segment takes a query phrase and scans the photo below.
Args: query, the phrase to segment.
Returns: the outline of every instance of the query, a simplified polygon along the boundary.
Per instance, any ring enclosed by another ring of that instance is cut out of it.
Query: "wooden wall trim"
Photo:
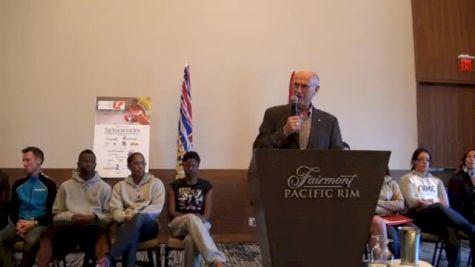
[[[418,142],[419,146],[425,147],[431,151],[433,160],[432,167],[446,167],[457,168],[461,162],[462,155],[469,149],[475,147],[475,86],[435,85],[424,84],[418,86],[417,90]]]
[[[416,75],[417,87],[417,114],[418,146],[428,148],[432,153],[434,167],[458,167],[461,157],[465,151],[475,146],[475,129],[474,125],[475,115],[475,72],[459,72],[457,55],[464,54],[475,55],[475,26],[473,18],[475,17],[475,1],[471,0],[412,0],[413,26]]]
[[[433,86],[442,86],[461,87],[473,87],[475,84],[475,82],[457,82],[439,81],[420,81],[419,80],[418,85],[423,86],[428,86],[426,85]]]
[[[475,84],[475,72],[458,72],[457,57],[460,54],[466,54],[475,55],[475,27],[473,21],[475,14],[475,1],[471,0],[412,0],[413,25],[415,58],[416,68],[416,81],[434,81],[454,83],[458,83],[465,82]]]

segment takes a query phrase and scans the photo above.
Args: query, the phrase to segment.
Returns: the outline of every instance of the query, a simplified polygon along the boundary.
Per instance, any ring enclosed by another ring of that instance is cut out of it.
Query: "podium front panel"
[[[288,267],[343,266],[361,266],[361,259],[369,234],[370,224],[375,211],[377,201],[391,152],[383,151],[331,151],[256,149],[254,153],[249,173],[259,240],[264,266]]]

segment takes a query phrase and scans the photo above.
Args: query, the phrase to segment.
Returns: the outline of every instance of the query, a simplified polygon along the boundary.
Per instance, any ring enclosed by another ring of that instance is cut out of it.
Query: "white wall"
[[[412,151],[417,143],[415,78],[411,6],[409,0],[294,0],[174,1],[153,0],[131,1],[105,0],[74,1],[46,0],[40,1],[2,0],[0,6],[0,167],[20,167],[20,149],[28,145],[36,145],[44,149],[46,156],[45,168],[65,168],[74,166],[78,152],[93,145],[95,96],[151,96],[153,101],[151,155],[151,168],[174,168],[175,161],[179,95],[184,63],[191,65],[195,149],[204,157],[202,168],[247,168],[251,153],[251,147],[264,111],[268,107],[286,102],[289,75],[291,68],[316,70],[322,78],[321,89],[315,100],[315,105],[338,116],[344,139],[355,149],[392,149],[391,168],[406,168]]]

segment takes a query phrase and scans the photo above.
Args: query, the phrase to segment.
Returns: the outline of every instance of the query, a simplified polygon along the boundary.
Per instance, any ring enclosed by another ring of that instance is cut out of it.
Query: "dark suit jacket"
[[[254,142],[253,147],[256,148],[272,148],[295,149],[299,149],[299,138],[298,133],[291,134],[286,138],[284,135],[283,128],[289,116],[291,116],[291,106],[290,104],[284,105],[272,107],[266,110],[263,121],[259,129],[259,134]],[[307,149],[327,150],[330,149],[343,149],[342,140],[338,120],[333,115],[312,107],[312,124]]]

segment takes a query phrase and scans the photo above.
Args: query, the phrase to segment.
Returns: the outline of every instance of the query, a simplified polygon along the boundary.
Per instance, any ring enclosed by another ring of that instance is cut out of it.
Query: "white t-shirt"
[[[424,178],[414,174],[408,178],[411,184],[415,189],[415,197],[420,200],[430,201],[428,202],[436,203],[440,202],[438,194],[438,187],[441,182],[439,178],[430,177]]]
[[[416,172],[417,171],[412,171],[400,178],[400,186],[405,200],[409,208],[414,208],[420,205],[418,201],[421,200],[427,201],[433,203],[437,203],[441,202],[444,204],[448,205],[448,199],[444,184],[439,178],[433,176],[429,173],[425,176]]]

